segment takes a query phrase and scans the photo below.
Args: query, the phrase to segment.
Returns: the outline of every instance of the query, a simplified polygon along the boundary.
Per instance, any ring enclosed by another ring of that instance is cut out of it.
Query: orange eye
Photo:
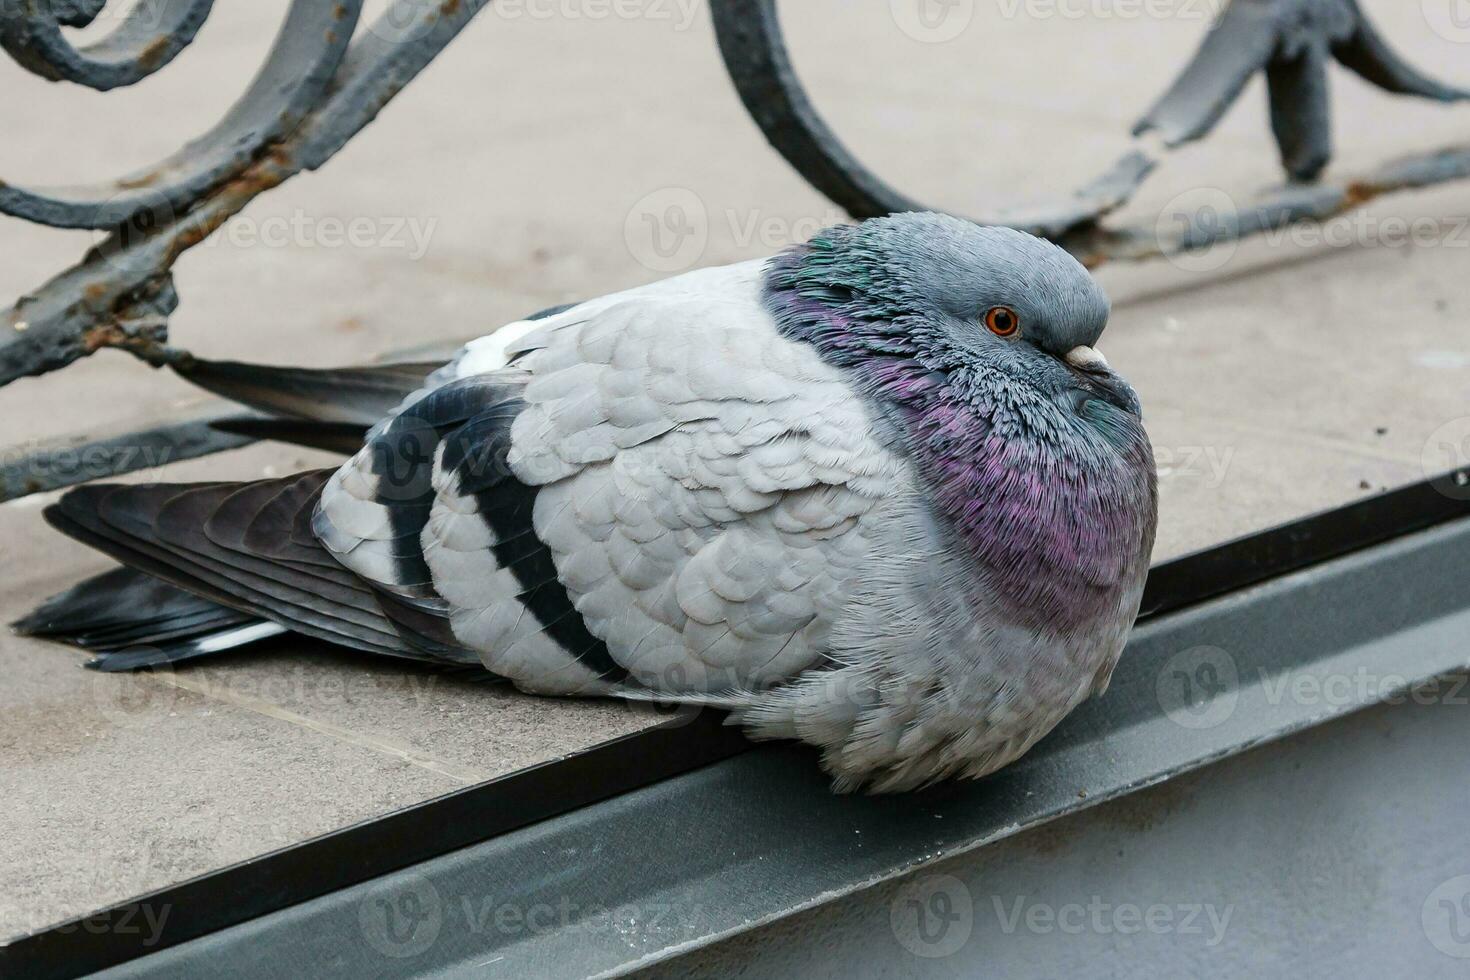
[[[1020,329],[1020,319],[1014,310],[1005,306],[998,306],[986,311],[984,318],[985,325],[995,334],[1002,337],[1008,337],[1014,335]]]

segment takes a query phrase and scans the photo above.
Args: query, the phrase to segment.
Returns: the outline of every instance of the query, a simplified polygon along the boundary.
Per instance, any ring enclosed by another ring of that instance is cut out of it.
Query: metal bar
[[[900,797],[838,797],[830,793],[812,752],[788,745],[745,754],[270,915],[139,961],[124,975],[155,978],[192,977],[211,964],[228,963],[237,976],[619,975],[774,923],[787,917],[1340,717],[1470,665],[1462,639],[1470,628],[1470,607],[1462,584],[1470,573],[1470,521],[1461,520],[1158,620],[1136,631],[1107,695],[1084,705],[1025,759],[977,783],[952,784]],[[1323,702],[1279,696],[1283,683],[1304,677],[1323,683],[1361,675],[1379,680]],[[1181,684],[1207,675],[1218,683],[1200,688]],[[502,909],[520,914],[508,929]]]
[[[450,851],[539,822],[654,781],[668,778],[748,749],[749,744],[711,712],[694,719],[684,713],[644,731],[375,819],[200,877],[158,893],[45,930],[0,944],[0,975],[35,978],[74,976],[121,964],[161,948],[172,946]],[[150,946],[139,932],[108,927],[164,907],[169,909],[161,941]]]
[[[0,503],[37,493],[56,490],[92,480],[158,467],[248,445],[252,439],[215,428],[218,421],[254,418],[233,408],[219,408],[188,419],[119,434],[86,440],[68,439],[51,440],[40,446],[13,447],[0,453]]]

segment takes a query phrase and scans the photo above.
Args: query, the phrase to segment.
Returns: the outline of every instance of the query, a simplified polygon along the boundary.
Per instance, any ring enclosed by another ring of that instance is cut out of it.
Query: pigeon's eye
[[[1013,309],[1005,306],[998,306],[986,311],[984,318],[985,325],[995,334],[1002,337],[1008,337],[1014,335],[1020,329],[1020,318]]]

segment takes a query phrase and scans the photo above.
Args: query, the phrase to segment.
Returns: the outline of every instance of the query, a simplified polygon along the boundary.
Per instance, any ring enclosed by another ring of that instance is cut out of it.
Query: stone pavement
[[[329,166],[262,197],[228,228],[180,261],[173,342],[208,356],[331,365],[482,332],[534,309],[651,280],[677,268],[762,256],[840,217],[767,147],[722,74],[704,5],[690,0],[656,0],[617,6],[585,0],[527,0],[490,9]],[[537,700],[300,643],[158,677],[130,679],[84,673],[74,651],[0,634],[0,759],[0,935],[27,930],[629,731],[649,721],[619,705]],[[1203,258],[1100,270],[1116,309],[1102,347],[1139,390],[1161,465],[1162,559],[1447,470],[1470,433],[1470,185],[1420,195],[1382,199],[1359,216]],[[1170,79],[1205,29],[1210,0],[1148,6],[1174,15],[1138,15],[1141,4],[981,2],[955,38],[936,44],[904,33],[885,5],[808,0],[783,5],[796,63],[831,124],[868,164],[926,202],[970,213],[1067,189],[1097,174],[1126,147],[1128,126]],[[259,62],[285,3],[222,4],[178,62],[141,85],[105,96],[43,83],[0,60],[0,176],[17,184],[100,180],[147,164],[215,121]],[[0,443],[10,453],[49,438],[188,415],[206,402],[184,384],[113,351],[58,373],[0,389]],[[1277,177],[1258,80],[1208,143],[1177,153],[1123,217],[1150,223],[1177,197],[1224,191],[1240,200]],[[1464,139],[1470,112],[1395,100],[1337,71],[1338,171]],[[40,497],[0,505],[0,618],[8,620],[106,561],[43,527]],[[76,260],[92,237],[0,220],[0,299],[6,303]],[[1470,79],[1469,46],[1436,33],[1415,3],[1368,5],[1422,68]],[[134,478],[247,478],[319,464],[324,456],[265,445],[149,471]],[[664,255],[652,245],[675,204],[697,233]]]

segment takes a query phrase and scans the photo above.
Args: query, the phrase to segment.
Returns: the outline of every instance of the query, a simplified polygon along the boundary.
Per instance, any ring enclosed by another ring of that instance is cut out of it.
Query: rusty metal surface
[[[167,318],[179,302],[169,271],[182,253],[204,240],[257,196],[302,171],[318,168],[357,133],[452,40],[489,0],[447,0],[432,5],[401,0],[353,40],[361,0],[340,0],[334,4],[297,0],[288,14],[272,52],[248,92],[211,131],[153,169],[100,187],[46,192],[0,186],[0,211],[58,226],[112,229],[110,236],[74,266],[0,312],[0,384],[60,368],[103,347],[123,347],[147,354],[165,340]],[[0,13],[0,33],[9,52],[23,51],[22,63],[48,77],[67,77],[61,65],[31,39],[45,35],[47,24],[86,23],[103,5],[90,0],[70,14],[55,5],[6,5]]]
[[[48,225],[67,228],[116,229],[123,240],[140,237],[156,226],[164,226],[224,179],[240,172],[266,146],[287,136],[321,100],[323,89],[339,67],[360,12],[361,0],[325,4],[314,0],[295,0],[283,22],[272,49],[247,91],[208,132],[190,141],[166,159],[111,181],[85,187],[27,188],[0,183],[0,212]],[[107,65],[64,57],[75,51],[61,38],[60,47],[8,47],[13,52],[29,52],[24,66],[53,70],[38,73],[103,88],[131,84],[150,72],[136,72],[117,79]],[[196,28],[207,14],[211,3],[163,0],[156,42],[167,42],[167,51],[181,49],[192,36],[192,28],[183,37],[168,30],[176,19]],[[38,28],[50,22],[44,14],[24,15],[0,13],[0,37],[50,37]],[[98,45],[107,45],[117,35],[138,33],[129,27],[154,5],[140,4],[118,30]],[[9,33],[2,27],[6,22],[19,24]],[[39,67],[32,61],[37,57],[46,58]]]
[[[106,0],[56,0],[6,5],[0,12],[0,43],[21,66],[48,80],[73,82],[101,91],[136,83],[166,65],[191,42],[211,11],[213,0],[163,0],[159,3],[142,3],[132,8],[118,28],[96,43],[78,49],[67,40],[62,29],[88,27],[106,5]]]

